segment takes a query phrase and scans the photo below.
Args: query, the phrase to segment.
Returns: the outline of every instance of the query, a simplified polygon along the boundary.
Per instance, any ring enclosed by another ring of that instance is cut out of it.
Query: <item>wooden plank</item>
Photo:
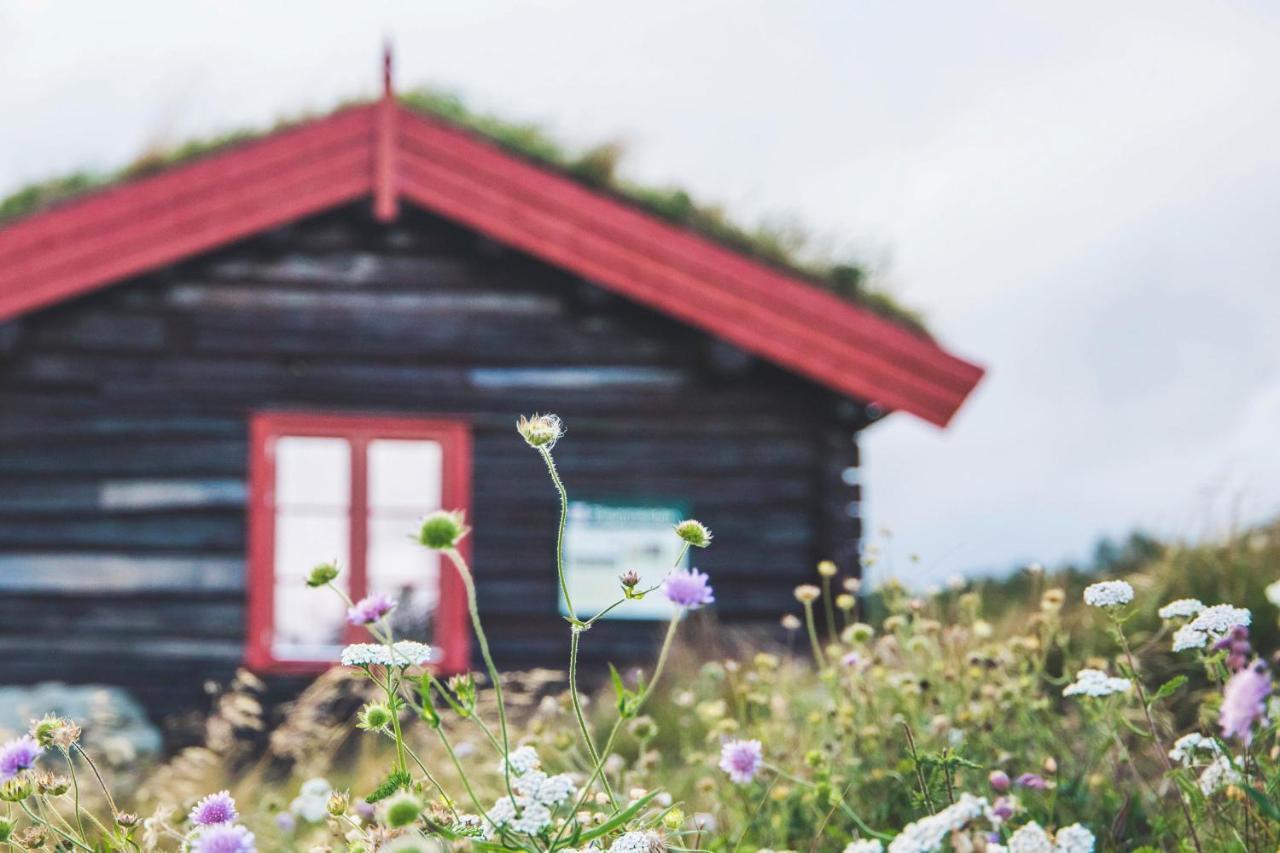
[[[94,594],[181,592],[238,593],[244,589],[244,562],[242,558],[143,556],[127,556],[105,553],[66,553],[48,551],[44,552],[0,552],[0,591],[7,593]]]

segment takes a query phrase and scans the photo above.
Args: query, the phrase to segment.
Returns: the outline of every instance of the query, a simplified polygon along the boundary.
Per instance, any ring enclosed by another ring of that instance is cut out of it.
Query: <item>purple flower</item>
[[[296,820],[290,812],[281,812],[276,815],[275,821],[278,828],[283,832],[288,833],[292,833],[296,827]]]
[[[202,829],[195,835],[191,848],[194,853],[256,853],[255,837],[245,826],[229,824],[217,824]]]
[[[988,780],[992,789],[1000,793],[1004,793],[1008,791],[1011,783],[1008,774],[1001,770],[994,770],[989,775]]]
[[[1246,745],[1250,744],[1253,734],[1253,725],[1262,718],[1265,712],[1265,702],[1271,691],[1271,681],[1268,669],[1262,661],[1256,662],[1234,674],[1225,685],[1219,721],[1224,738],[1233,737],[1241,739]]]
[[[347,622],[351,625],[355,626],[372,624],[382,618],[395,607],[395,601],[384,594],[373,594],[362,599],[347,611]]]
[[[1015,811],[1014,801],[1007,797],[1002,796],[996,799],[991,807],[991,817],[1003,821],[1007,820],[1012,817]]]
[[[228,791],[224,790],[205,797],[197,802],[190,813],[191,822],[199,826],[209,826],[219,824],[234,823],[238,817],[235,803]]]
[[[1018,776],[1015,783],[1020,787],[1035,790],[1044,790],[1049,786],[1045,779],[1037,774],[1029,773],[1025,773]]]
[[[862,663],[862,657],[857,651],[850,651],[844,655],[841,659],[844,666],[852,668],[859,667]]]
[[[674,571],[663,582],[663,592],[670,601],[680,607],[693,610],[714,602],[713,591],[708,582],[708,575],[693,569]]]
[[[42,750],[36,740],[29,735],[25,735],[16,739],[9,741],[0,747],[0,781],[6,781],[14,778],[19,772],[33,767]]]
[[[745,784],[752,781],[763,762],[762,747],[760,741],[754,740],[730,740],[723,743],[719,767],[728,774],[732,781],[739,784]]]

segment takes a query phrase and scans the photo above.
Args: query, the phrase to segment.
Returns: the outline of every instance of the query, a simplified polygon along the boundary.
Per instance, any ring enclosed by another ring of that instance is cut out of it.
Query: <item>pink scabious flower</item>
[[[200,830],[195,836],[191,845],[192,853],[257,853],[254,835],[245,826],[229,824],[216,824]]]
[[[994,770],[989,774],[988,781],[992,789],[1000,793],[1004,793],[1008,791],[1010,787],[1010,777],[1003,770]]]
[[[20,771],[32,768],[36,760],[43,751],[37,741],[29,735],[24,735],[0,746],[0,781],[6,781],[15,778]]]
[[[1264,717],[1266,700],[1271,691],[1271,679],[1266,664],[1256,659],[1251,665],[1237,672],[1230,678],[1225,686],[1219,721],[1224,738],[1239,738],[1247,745],[1251,743],[1254,724]]]
[[[684,609],[694,610],[715,601],[708,575],[695,569],[686,569],[673,572],[663,581],[663,593],[672,603]]]
[[[373,594],[362,599],[347,611],[347,622],[352,626],[367,625],[376,622],[392,610],[395,606],[395,601],[384,594]]]
[[[1017,777],[1016,784],[1020,787],[1035,790],[1044,790],[1049,786],[1044,778],[1037,774],[1031,773],[1023,773]]]
[[[208,795],[197,802],[190,813],[190,819],[193,824],[200,826],[208,826],[233,823],[237,820],[238,816],[234,800],[230,795],[228,791],[224,790],[213,794]]]
[[[730,740],[723,743],[719,767],[728,774],[731,780],[739,785],[751,782],[763,763],[762,746],[759,740]]]

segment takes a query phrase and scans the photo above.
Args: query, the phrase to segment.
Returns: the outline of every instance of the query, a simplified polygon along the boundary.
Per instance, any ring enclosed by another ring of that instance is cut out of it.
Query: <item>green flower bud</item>
[[[16,826],[15,822],[9,818],[0,816],[0,843],[5,843],[9,840]]]
[[[388,802],[386,813],[386,822],[388,826],[396,828],[408,826],[415,822],[422,813],[424,806],[421,800],[409,793],[401,793]]]
[[[346,813],[349,803],[349,796],[346,792],[334,791],[330,796],[327,802],[327,811],[330,816],[335,817],[340,817]]]
[[[463,513],[459,511],[450,511],[440,510],[430,514],[423,519],[419,535],[420,543],[433,550],[445,550],[454,548],[469,533],[469,528],[465,525]]]
[[[638,740],[647,741],[655,737],[658,733],[658,727],[652,718],[646,715],[637,717],[628,724],[629,733]]]
[[[663,815],[662,822],[664,828],[673,831],[680,829],[685,820],[685,814],[680,808],[672,808]]]
[[[679,538],[694,547],[704,548],[710,546],[713,536],[709,529],[701,523],[691,518],[678,523],[674,529]]]
[[[307,585],[312,588],[316,588],[324,586],[337,578],[340,572],[336,564],[331,562],[317,564],[311,571],[306,580]]]

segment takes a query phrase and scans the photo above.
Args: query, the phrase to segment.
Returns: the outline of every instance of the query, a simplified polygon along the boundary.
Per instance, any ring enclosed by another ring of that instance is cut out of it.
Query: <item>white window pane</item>
[[[385,593],[399,602],[390,619],[396,636],[431,643],[433,618],[439,600],[439,554],[423,547],[410,537],[417,522],[413,515],[371,515],[368,530],[368,583],[370,591]]]
[[[282,660],[336,660],[344,628],[345,607],[339,598],[331,592],[305,587],[304,578],[317,563],[335,560],[345,566],[348,561],[348,537],[349,517],[345,511],[325,510],[308,507],[301,510],[283,509],[276,514],[274,561],[275,575],[273,656]],[[335,583],[346,590],[347,576],[344,572]]]
[[[350,499],[351,450],[348,440],[339,438],[288,436],[277,439],[275,444],[276,486],[275,500],[278,507],[293,506],[346,507]]]
[[[443,452],[439,441],[377,439],[368,444],[369,492],[369,507],[374,510],[403,510],[419,516],[441,507]]]

